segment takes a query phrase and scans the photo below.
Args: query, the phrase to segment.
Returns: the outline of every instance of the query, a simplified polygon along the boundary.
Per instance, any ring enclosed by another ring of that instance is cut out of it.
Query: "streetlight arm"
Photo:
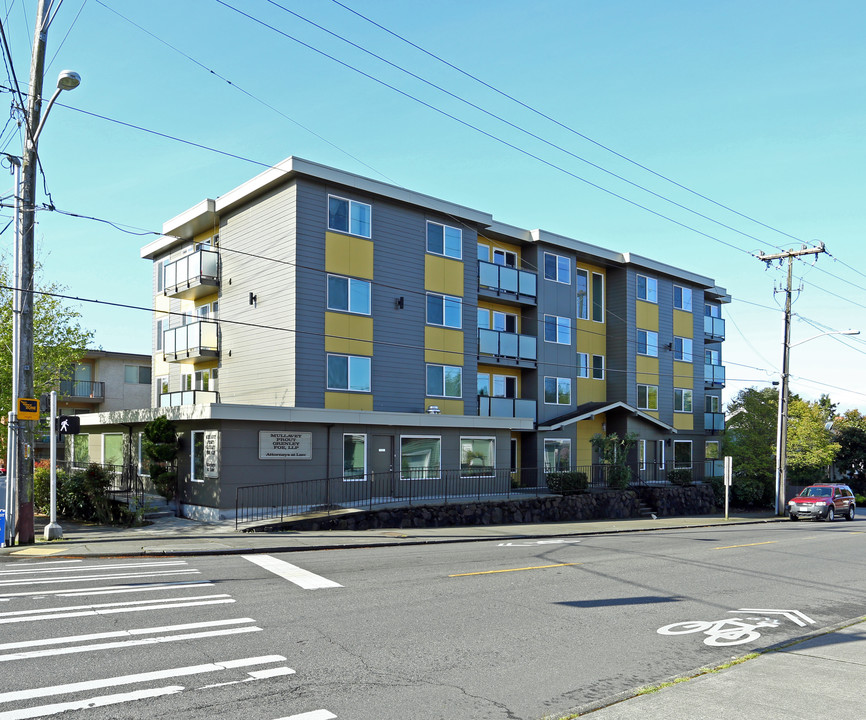
[[[31,140],[32,146],[35,147],[50,111],[57,98],[63,90],[61,88],[57,88],[50,99],[41,118],[38,126],[35,131]]]
[[[860,335],[860,330],[850,330],[838,331],[832,331],[824,332],[794,343],[788,345],[789,348],[795,347],[822,336],[831,335]]]

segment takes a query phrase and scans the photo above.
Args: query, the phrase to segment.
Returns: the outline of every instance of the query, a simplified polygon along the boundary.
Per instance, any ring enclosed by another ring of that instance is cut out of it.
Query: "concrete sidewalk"
[[[295,551],[418,544],[562,537],[567,536],[652,531],[670,529],[778,521],[773,515],[766,513],[744,513],[726,520],[723,515],[659,518],[633,518],[617,520],[577,521],[556,523],[424,528],[380,529],[361,531],[324,530],[320,531],[237,532],[234,521],[211,523],[171,517],[156,518],[151,525],[135,528],[113,527],[60,521],[64,538],[51,541],[42,540],[47,518],[36,516],[36,545],[0,548],[0,560],[30,556],[75,557],[103,557],[157,555],[197,555]]]
[[[799,640],[718,672],[691,673],[682,681],[642,695],[639,688],[575,709],[549,718],[588,716],[596,720],[749,720],[807,720],[830,717],[846,720],[862,720],[866,715],[858,695],[866,669],[866,622],[862,619],[817,631]],[[41,540],[46,518],[37,518],[38,542],[34,545],[0,549],[0,563],[36,557],[67,557],[84,558],[134,556],[202,555],[294,551],[476,541],[511,541],[631,532],[645,532],[779,521],[768,513],[746,513],[726,519],[718,515],[707,516],[441,528],[386,529],[362,531],[289,531],[277,533],[236,533],[233,522],[205,523],[166,516],[143,528],[119,528],[61,522],[64,539],[47,542]]]

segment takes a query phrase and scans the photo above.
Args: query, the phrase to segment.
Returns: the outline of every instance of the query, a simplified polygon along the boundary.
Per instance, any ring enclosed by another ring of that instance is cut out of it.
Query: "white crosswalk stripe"
[[[305,589],[317,589],[342,587],[342,585],[269,555],[242,555],[243,558]]]

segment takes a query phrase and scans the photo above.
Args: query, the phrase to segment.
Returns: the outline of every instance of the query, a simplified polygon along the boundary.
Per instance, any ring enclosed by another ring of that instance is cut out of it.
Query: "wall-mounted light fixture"
[[[250,292],[249,295],[249,304],[255,306],[253,307],[257,307],[257,297],[254,293]]]
[[[405,297],[401,296],[395,299],[395,309],[399,309],[400,310],[404,308],[404,298]]]
[[[438,406],[434,405],[430,405],[427,410],[428,415],[429,414],[440,414],[440,409]]]

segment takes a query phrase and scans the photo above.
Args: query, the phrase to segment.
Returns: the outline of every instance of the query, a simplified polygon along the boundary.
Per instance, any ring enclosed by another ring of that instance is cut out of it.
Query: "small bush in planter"
[[[558,471],[549,473],[546,476],[547,485],[551,492],[564,495],[576,494],[585,491],[588,486],[588,478],[586,472],[576,471]]]
[[[669,471],[668,475],[668,479],[672,484],[680,486],[687,486],[692,484],[692,474],[690,469],[681,468],[679,469],[674,469]]]

